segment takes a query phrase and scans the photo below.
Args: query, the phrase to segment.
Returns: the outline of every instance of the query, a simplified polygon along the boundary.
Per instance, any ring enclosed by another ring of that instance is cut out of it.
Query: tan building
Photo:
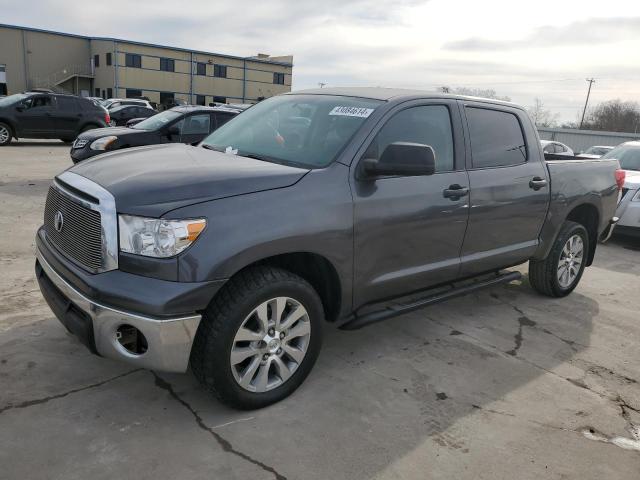
[[[189,103],[206,105],[213,102],[234,103],[251,103],[291,90],[292,56],[274,57],[262,54],[252,57],[242,57],[108,38],[90,37],[0,24],[0,94],[10,94],[34,88],[60,89],[83,96],[109,97],[147,97],[155,103],[169,103],[171,98],[184,100]]]

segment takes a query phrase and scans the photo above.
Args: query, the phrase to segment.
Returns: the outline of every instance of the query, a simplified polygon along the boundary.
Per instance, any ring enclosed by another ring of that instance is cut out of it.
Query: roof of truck
[[[429,98],[439,98],[469,100],[488,102],[498,104],[514,107],[520,107],[516,104],[500,100],[460,95],[432,91],[381,87],[326,87],[322,88],[295,91],[287,94],[315,94],[345,96],[365,98],[387,101],[400,99],[404,98],[409,99],[418,97]]]

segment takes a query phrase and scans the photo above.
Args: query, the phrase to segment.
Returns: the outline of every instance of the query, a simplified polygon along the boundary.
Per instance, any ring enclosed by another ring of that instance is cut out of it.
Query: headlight
[[[206,225],[206,220],[202,219],[177,220],[159,219],[125,215],[119,215],[119,243],[120,251],[145,256],[163,258],[175,256],[190,246],[204,229]]]
[[[117,140],[117,136],[107,136],[98,139],[91,143],[90,148],[90,149],[95,150],[107,150],[110,145]]]

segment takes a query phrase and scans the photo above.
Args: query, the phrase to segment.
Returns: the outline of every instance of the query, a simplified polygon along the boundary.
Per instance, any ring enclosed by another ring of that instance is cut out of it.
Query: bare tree
[[[460,95],[480,97],[506,101],[511,101],[510,97],[506,96],[502,96],[498,95],[494,89],[478,89],[463,87],[457,87],[443,86],[438,88],[439,91],[445,93],[451,93]]]
[[[537,127],[555,127],[557,123],[558,114],[554,114],[549,110],[545,108],[544,104],[541,99],[536,97],[534,100],[534,105],[527,109],[529,114]]]
[[[595,130],[636,133],[640,128],[640,106],[635,102],[627,101],[625,102],[618,99],[601,103],[589,111],[588,116],[584,123],[583,128]]]

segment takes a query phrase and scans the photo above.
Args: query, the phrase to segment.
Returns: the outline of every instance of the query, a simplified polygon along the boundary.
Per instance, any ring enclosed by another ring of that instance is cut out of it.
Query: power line
[[[592,84],[596,82],[594,78],[589,78],[585,80],[590,83],[589,84],[589,85],[586,99],[582,115],[582,117],[579,128],[581,129],[583,125],[584,119],[585,116],[588,103],[591,89],[592,88]]]

